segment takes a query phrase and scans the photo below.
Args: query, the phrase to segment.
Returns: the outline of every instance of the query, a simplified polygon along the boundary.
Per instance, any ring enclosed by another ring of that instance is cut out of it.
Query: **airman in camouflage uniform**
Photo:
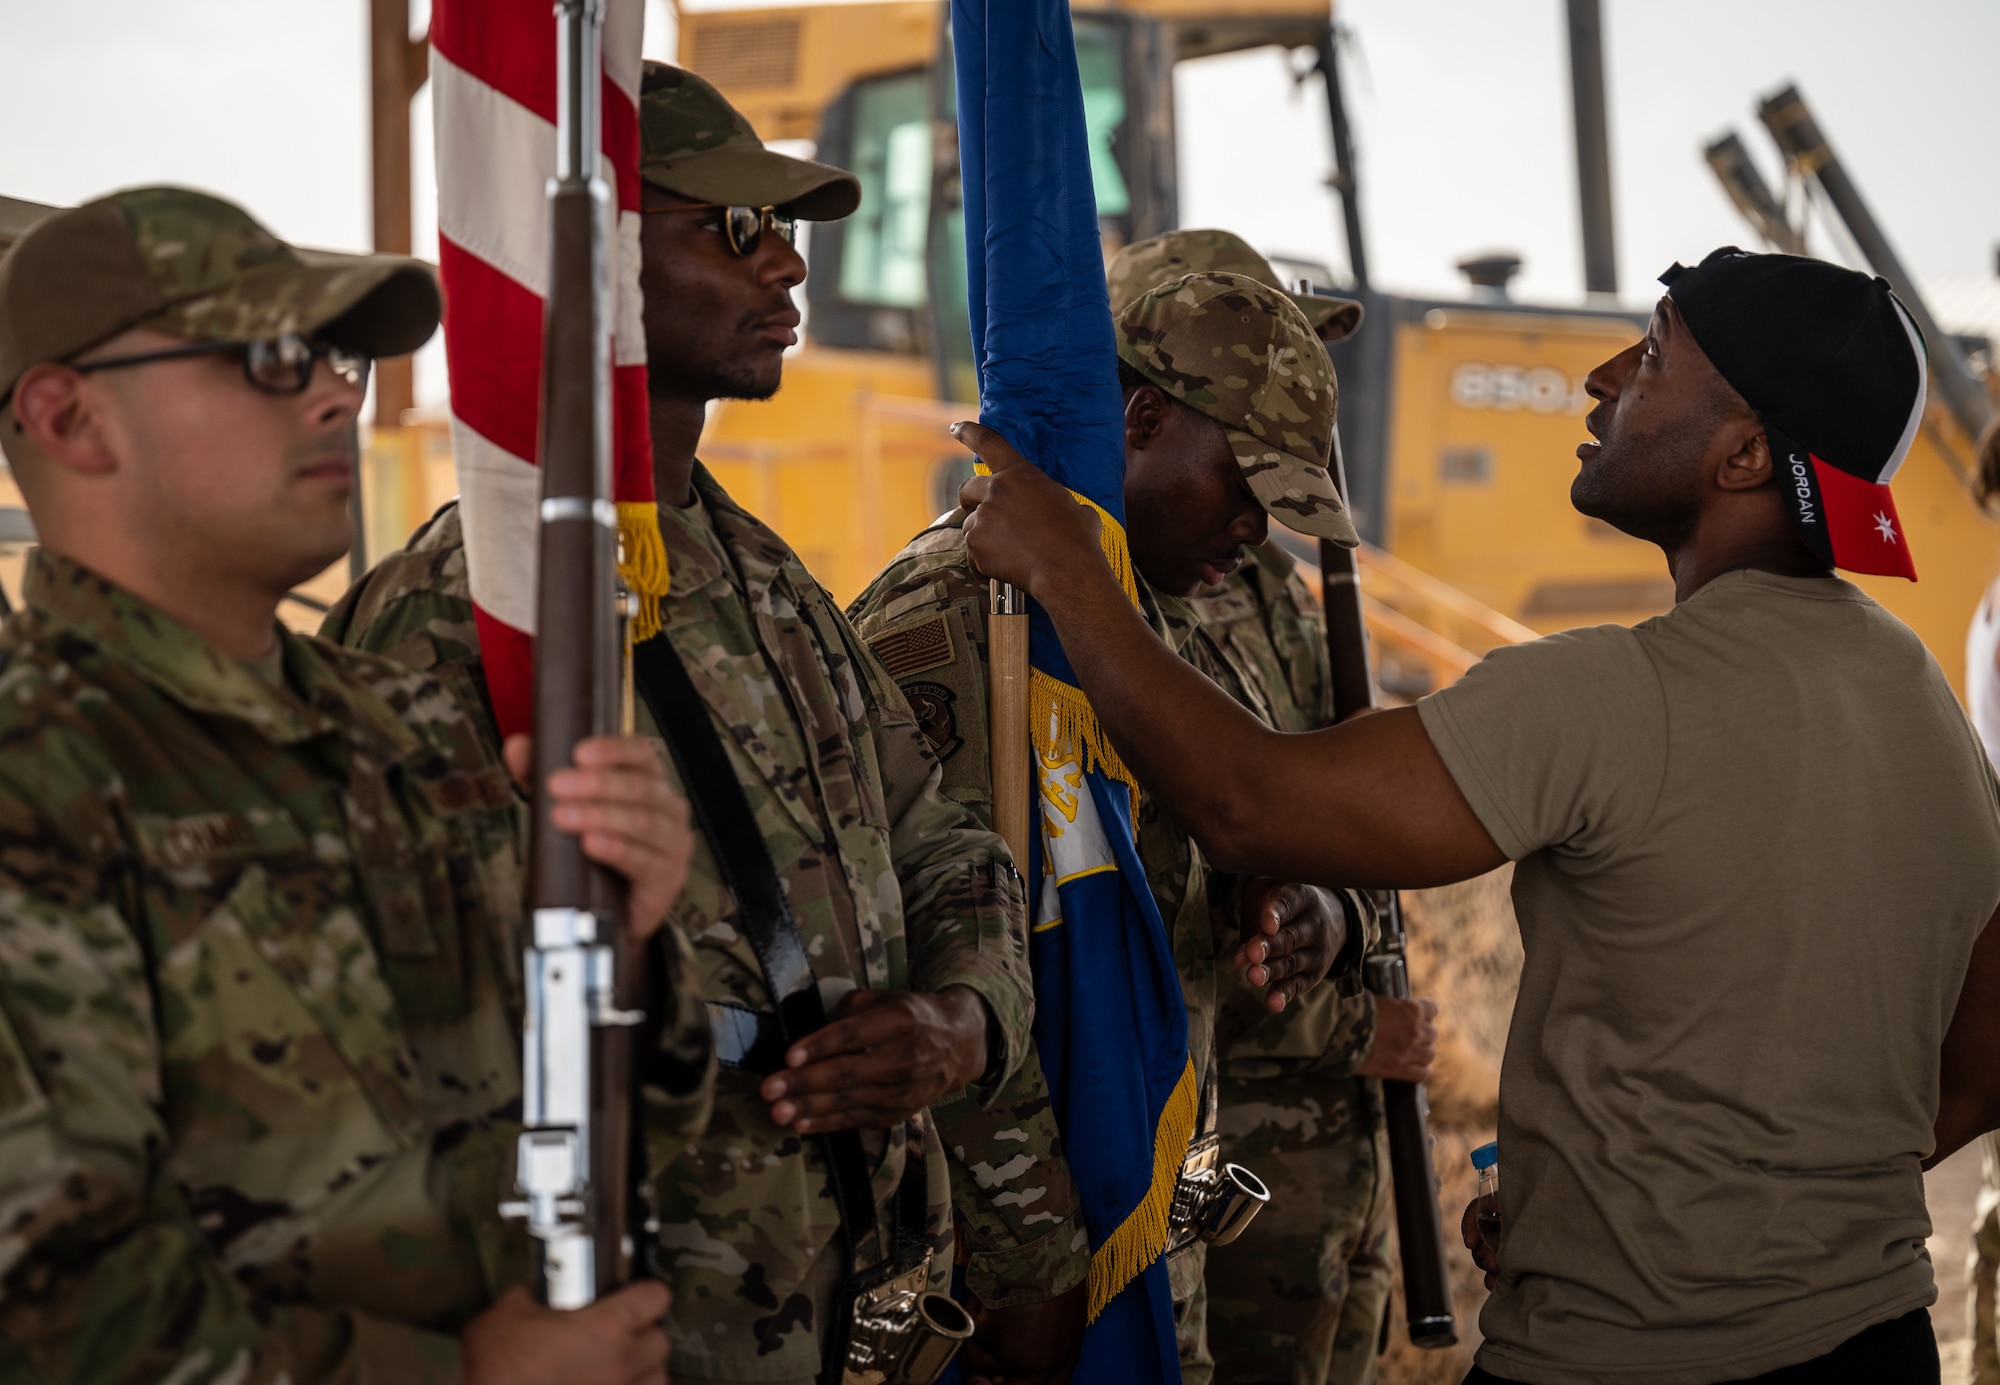
[[[1082,1283],[1084,1238],[1033,1049],[1023,890],[1003,843],[937,789],[938,763],[894,682],[785,542],[732,500],[692,454],[707,400],[724,395],[764,397],[778,387],[782,345],[760,328],[783,320],[805,267],[784,236],[765,230],[743,254],[692,206],[686,215],[647,215],[642,239],[655,464],[672,586],[660,609],[665,630],[714,720],[776,865],[830,1011],[857,988],[923,1016],[966,999],[984,1035],[985,1065],[946,1119],[920,1113],[864,1128],[881,1226],[893,1226],[893,1200],[908,1168],[925,1174],[938,1288],[950,1271],[956,1219],[968,1282],[989,1311],[1048,1299]],[[806,1382],[818,1377],[834,1292],[849,1267],[819,1145],[800,1134],[839,1126],[826,1111],[799,1116],[756,1055],[736,1053],[719,1079],[710,1131],[660,1179],[662,1271],[673,1288],[676,1380]],[[642,167],[649,212],[726,201],[818,218],[846,216],[859,196],[851,174],[766,151],[743,118],[695,74],[649,63],[641,97]],[[459,513],[448,506],[336,606],[323,632],[474,688],[482,683]],[[710,844],[698,836],[689,882],[672,917],[692,941],[701,985],[714,1004],[769,1017],[774,1006]],[[1005,1313],[989,1313],[981,1328],[1005,1334]],[[640,731],[658,733],[642,703]]]
[[[1187,275],[1130,305],[1117,320],[1117,343],[1127,391],[1127,535],[1143,610],[1157,632],[1189,662],[1232,690],[1239,684],[1221,644],[1207,633],[1188,595],[1234,570],[1244,548],[1262,542],[1271,513],[1300,528],[1352,544],[1355,536],[1327,471],[1335,404],[1332,372],[1299,311],[1281,296],[1239,275]],[[944,766],[944,791],[990,821],[992,810],[987,721],[987,583],[968,569],[960,513],[954,511],[911,542],[850,608],[851,617],[903,686]],[[1335,961],[1322,932],[1282,957],[1274,947],[1268,979],[1254,986],[1241,970],[1247,881],[1212,874],[1185,830],[1142,793],[1137,820],[1139,853],[1174,945],[1188,1015],[1191,1056],[1200,1090],[1214,1091],[1217,1051],[1267,1016],[1266,984],[1294,999]],[[1202,1245],[1175,1253],[1170,1268],[1181,1333],[1183,1379],[1199,1383],[1210,1376],[1202,1302]],[[1283,885],[1286,929],[1338,928],[1339,906],[1321,892]],[[1356,931],[1333,968],[1339,991],[1357,989],[1362,937]],[[1207,487],[1190,514],[1185,498],[1190,477]]]
[[[532,1245],[501,1218],[519,1126],[524,811],[502,762],[438,681],[396,664],[286,632],[274,620],[281,592],[337,558],[347,542],[348,428],[362,405],[361,372],[275,345],[376,355],[410,351],[436,328],[439,296],[429,271],[411,260],[296,253],[228,203],[177,188],[133,189],[47,218],[0,261],[0,433],[45,545],[29,557],[22,610],[0,639],[0,1090],[0,1376],[10,1380],[250,1385],[498,1380],[474,1363],[474,1337],[500,1320],[609,1332],[608,1305],[643,1301],[655,1379],[667,1344],[654,1325],[665,1295],[648,1285],[571,1316],[527,1304]],[[680,1143],[701,1128],[711,1084],[706,1025],[680,967],[681,1005],[664,1017],[675,1083],[651,1092],[652,1132]],[[657,923],[671,899],[633,873],[634,908]],[[668,791],[648,748],[631,745],[662,802]],[[604,1380],[602,1360],[578,1360],[575,1379]],[[674,825],[650,813],[649,837]]]
[[[1223,1157],[1259,1170],[1283,1214],[1258,1219],[1236,1243],[1211,1252],[1216,1270],[1208,1277],[1210,1345],[1223,1378],[1233,1381],[1292,1381],[1304,1385],[1371,1378],[1377,1327],[1387,1293],[1387,1205],[1376,1152],[1382,1140],[1379,1090],[1361,1080],[1329,1086],[1325,1077],[1353,1077],[1374,1039],[1375,1000],[1364,992],[1323,988],[1276,1016],[1263,1016],[1223,1054],[1221,1086]],[[1266,543],[1241,570],[1189,603],[1227,676],[1217,681],[1268,723],[1295,732],[1326,724],[1333,716],[1323,622],[1289,555]],[[1114,303],[1189,272],[1235,272],[1282,290],[1270,263],[1229,231],[1188,229],[1127,246],[1109,269]],[[1323,342],[1343,339],[1359,327],[1362,306],[1352,300],[1286,293]],[[1334,1324],[1340,1323],[1342,1369],[1331,1376]]]
[[[1322,987],[1277,1015],[1261,1015],[1222,1053],[1220,1086],[1222,1158],[1254,1168],[1270,1189],[1277,1214],[1258,1218],[1234,1244],[1210,1250],[1207,1280],[1209,1341],[1220,1378],[1245,1385],[1350,1385],[1371,1380],[1390,1286],[1386,1153],[1379,1084],[1358,1075],[1374,1049],[1378,1000],[1364,991]],[[1324,621],[1291,556],[1268,542],[1222,584],[1189,600],[1216,681],[1269,725],[1297,733],[1330,724],[1334,715]],[[1108,273],[1114,303],[1189,272],[1233,272],[1281,289],[1269,262],[1229,231],[1188,229],[1136,243],[1116,257]],[[1343,339],[1359,327],[1362,305],[1347,299],[1287,293],[1323,342]]]
[[[1222,1157],[1254,1169],[1270,1189],[1279,1215],[1258,1219],[1232,1244],[1211,1250],[1207,1275],[1210,1342],[1221,1379],[1245,1384],[1342,1385],[1371,1380],[1390,1286],[1386,1152],[1379,1083],[1357,1076],[1374,1042],[1377,999],[1360,989],[1344,994],[1323,987],[1278,1015],[1263,1016],[1224,1051],[1220,1086]],[[1190,603],[1231,677],[1217,680],[1241,702],[1278,729],[1303,732],[1332,722],[1323,619],[1288,555],[1268,543],[1219,589]]]

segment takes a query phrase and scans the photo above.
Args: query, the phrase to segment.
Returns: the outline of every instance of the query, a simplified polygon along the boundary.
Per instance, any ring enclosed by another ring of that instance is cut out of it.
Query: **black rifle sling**
[[[661,633],[633,647],[635,681],[679,769],[697,821],[709,842],[724,882],[737,903],[737,925],[757,953],[787,1047],[825,1026],[827,1019],[816,979],[777,871],[750,804],[711,716],[667,635]],[[877,1230],[877,1221],[865,1151],[856,1130],[815,1135],[825,1155],[832,1189],[853,1265]]]

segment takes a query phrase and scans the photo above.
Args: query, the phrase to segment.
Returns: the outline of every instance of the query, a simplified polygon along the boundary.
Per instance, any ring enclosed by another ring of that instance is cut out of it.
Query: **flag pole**
[[[990,759],[995,830],[1006,843],[1025,880],[1027,872],[1031,822],[1029,788],[1029,620],[1025,596],[1012,583],[990,582],[990,608],[988,630]]]

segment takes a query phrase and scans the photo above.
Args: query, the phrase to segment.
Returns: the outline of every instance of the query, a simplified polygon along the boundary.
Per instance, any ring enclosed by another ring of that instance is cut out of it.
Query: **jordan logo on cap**
[[[1817,522],[1817,490],[1810,465],[1794,451],[1789,457],[1789,463],[1793,478],[1793,485],[1799,524],[1813,524]]]

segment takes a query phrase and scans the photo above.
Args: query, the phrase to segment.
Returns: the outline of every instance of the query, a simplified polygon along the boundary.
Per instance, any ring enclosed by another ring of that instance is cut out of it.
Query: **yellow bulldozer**
[[[1296,70],[1320,72],[1338,168],[1299,168],[1302,179],[1329,173],[1346,211],[1350,272],[1341,288],[1369,304],[1361,334],[1334,349],[1342,383],[1342,437],[1357,518],[1365,538],[1377,649],[1392,684],[1411,695],[1448,680],[1492,644],[1584,623],[1637,620],[1665,609],[1673,595],[1657,550],[1577,514],[1567,502],[1590,368],[1638,338],[1646,315],[1612,306],[1544,307],[1511,300],[1506,285],[1514,263],[1498,256],[1461,265],[1473,284],[1462,300],[1382,294],[1368,283],[1339,77],[1338,34],[1324,0],[1076,0],[1074,20],[1105,252],[1178,226],[1173,68],[1179,62],[1270,45],[1294,52]],[[930,0],[879,0],[875,3],[686,9],[680,16],[677,59],[715,82],[768,140],[812,139],[819,159],[854,169],[865,188],[861,209],[845,222],[810,226],[806,337],[773,401],[718,404],[700,449],[723,483],[787,537],[837,597],[854,595],[901,545],[949,504],[969,465],[940,427],[976,408],[967,329],[947,6]],[[1923,581],[1860,580],[1919,631],[1956,683],[1962,679],[1963,631],[1996,561],[1994,537],[1965,490],[1972,430],[1938,402],[1896,485]],[[1596,6],[1571,3],[1581,165],[1600,169],[1583,189],[1587,254],[1609,258],[1609,194],[1604,162],[1601,62],[1574,22]]]

